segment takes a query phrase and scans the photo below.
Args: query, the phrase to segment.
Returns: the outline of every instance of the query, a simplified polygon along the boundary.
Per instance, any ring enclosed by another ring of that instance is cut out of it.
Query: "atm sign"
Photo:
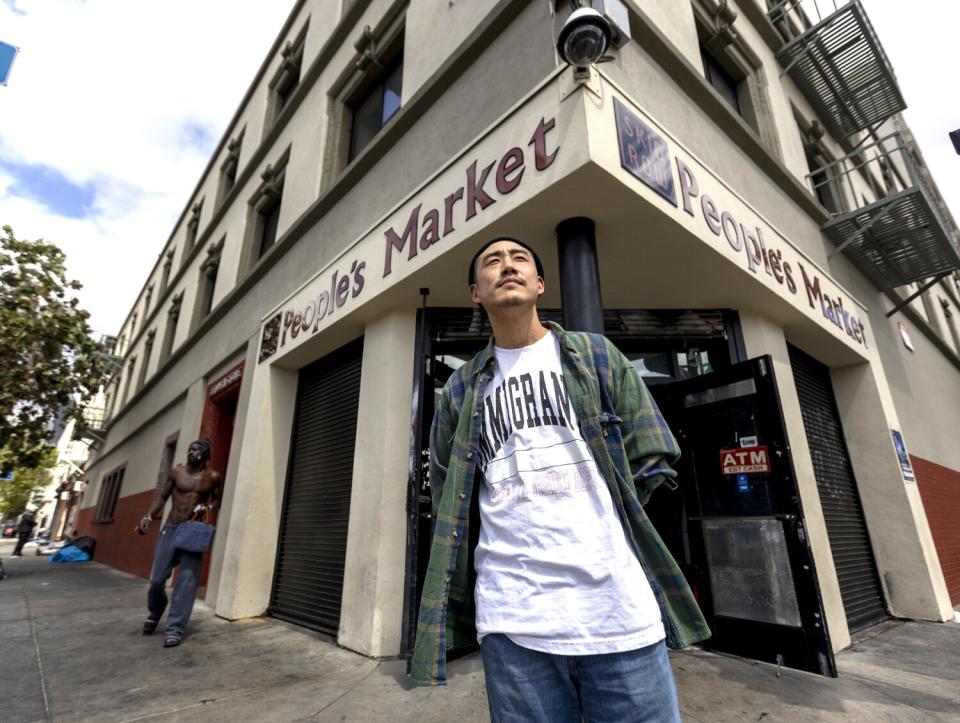
[[[770,473],[770,466],[768,449],[765,445],[756,447],[729,449],[720,451],[722,474],[729,475],[757,473]]]

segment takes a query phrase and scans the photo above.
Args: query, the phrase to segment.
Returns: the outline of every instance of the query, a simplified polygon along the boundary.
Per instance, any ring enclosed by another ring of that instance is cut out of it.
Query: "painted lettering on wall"
[[[409,209],[400,216],[406,221],[389,226],[383,231],[384,249],[383,277],[390,275],[397,264],[414,259],[418,254],[427,252],[451,233],[517,189],[530,174],[544,171],[554,163],[560,147],[552,142],[556,119],[541,117],[524,147],[514,145],[493,159],[473,159],[462,170],[464,182],[445,196],[442,203],[429,206],[422,200],[414,199]],[[287,306],[265,322],[262,329],[259,362],[266,360],[294,341],[318,332],[322,322],[340,311],[363,293],[368,262],[357,257],[370,253],[364,243],[363,250],[354,259],[331,271],[328,282],[311,281],[309,288],[322,290],[300,293],[288,302]],[[372,237],[374,250],[379,243]]]
[[[679,207],[691,217],[699,218],[713,236],[739,254],[749,272],[755,275],[766,274],[775,282],[774,288],[781,288],[783,293],[798,296],[802,287],[809,306],[863,347],[868,347],[865,327],[862,321],[845,307],[842,296],[833,297],[823,291],[820,279],[814,268],[809,269],[799,260],[784,260],[784,251],[765,239],[764,226],[755,219],[737,217],[734,210],[724,208],[708,193],[702,190],[694,169],[677,156],[675,160],[680,196]],[[621,165],[676,206],[672,170],[669,186],[664,183],[662,168],[651,178],[647,178],[653,168],[662,166],[664,156],[670,157],[665,141],[624,104],[615,98],[614,107],[619,140]]]
[[[461,218],[465,223],[498,201],[495,194],[502,196],[510,194],[520,186],[527,170],[527,159],[523,148],[516,146],[507,150],[501,157],[481,166],[479,160],[473,160],[465,170],[465,183],[446,196],[441,206],[424,209],[422,201],[412,208],[405,224],[398,230],[391,226],[384,233],[385,247],[383,277],[392,273],[395,254],[399,256],[406,250],[407,261],[415,258],[419,252],[427,250],[455,230],[456,219]],[[548,150],[548,134],[555,128],[555,119],[541,119],[526,146],[532,151],[532,167],[540,173],[555,162],[559,147]]]
[[[302,333],[307,334],[316,332],[322,320],[332,315],[352,298],[356,297],[362,292],[364,285],[364,270],[367,263],[354,260],[349,267],[349,271],[343,272],[336,268],[331,275],[329,289],[324,289],[314,298],[309,300],[303,308],[286,309],[283,313],[279,346],[283,347],[287,342],[288,338],[295,339]]]
[[[699,216],[712,234],[718,238],[722,236],[734,251],[743,253],[747,269],[753,274],[766,273],[790,294],[795,295],[799,293],[798,275],[802,281],[808,304],[858,343],[868,347],[864,323],[844,307],[842,297],[833,298],[822,292],[820,279],[813,269],[809,270],[798,260],[796,271],[789,261],[783,261],[783,250],[767,244],[761,224],[745,223],[727,210],[721,208],[711,196],[702,192],[694,170],[677,157],[676,162],[683,211],[692,216]]]

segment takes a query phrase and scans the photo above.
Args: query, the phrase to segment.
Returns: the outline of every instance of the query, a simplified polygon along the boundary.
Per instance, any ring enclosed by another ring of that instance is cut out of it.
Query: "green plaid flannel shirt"
[[[679,456],[680,449],[633,364],[602,335],[568,332],[548,322],[559,341],[564,380],[584,437],[607,484],[630,544],[642,564],[661,610],[668,647],[681,648],[709,637],[710,631],[682,573],[642,508],[654,489],[663,483],[675,490],[673,464]],[[442,391],[432,424],[430,476],[435,524],[430,558],[422,595],[411,675],[414,682],[425,686],[446,683],[446,651],[476,642],[469,569],[470,511],[478,475],[475,462],[481,425],[483,391],[492,381],[496,364],[492,338],[485,350],[454,372]]]

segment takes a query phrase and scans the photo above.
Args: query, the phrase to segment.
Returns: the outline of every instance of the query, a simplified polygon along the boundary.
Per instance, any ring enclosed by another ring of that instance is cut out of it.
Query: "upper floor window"
[[[152,329],[146,334],[142,358],[142,362],[140,366],[136,387],[136,391],[139,391],[143,386],[146,380],[148,368],[152,353],[156,333],[156,329]]]
[[[249,202],[249,220],[237,277],[241,277],[247,272],[275,245],[278,237],[286,165],[289,158],[290,148],[288,147],[274,165],[269,163],[261,174],[261,184],[254,193]]]
[[[166,291],[168,287],[171,274],[171,270],[173,262],[174,250],[172,249],[166,252],[163,264],[160,286],[160,295],[162,296]]]
[[[228,142],[226,157],[220,168],[220,177],[217,195],[217,205],[220,206],[235,186],[238,173],[240,153],[242,144],[244,131],[242,129],[239,134]]]
[[[400,108],[402,94],[403,56],[401,52],[398,56],[373,83],[365,88],[349,105],[352,111],[352,118],[348,162],[352,161],[369,143]]]
[[[123,392],[121,400],[121,406],[127,403],[137,360],[136,357],[130,357],[127,364],[126,375],[124,381]]]
[[[701,57],[703,62],[705,76],[708,81],[727,103],[738,115],[743,115],[738,92],[738,87],[742,78],[736,79],[705,47],[701,45]]]
[[[154,288],[153,284],[149,284],[146,288],[145,294],[144,307],[144,311],[143,311],[145,318],[149,315],[151,301],[152,301],[153,292]]]
[[[202,210],[203,201],[202,199],[192,206],[190,216],[187,222],[187,226],[183,262],[187,260],[190,251],[196,243]]]
[[[301,77],[307,26],[304,27],[295,40],[287,42],[282,48],[280,66],[270,82],[270,96],[268,104],[269,120],[267,126],[271,125],[285,108],[298,85]]]
[[[168,314],[158,362],[158,365],[162,365],[172,354],[173,347],[184,294],[181,290],[180,293],[173,296],[168,310]]]
[[[209,314],[213,308],[214,296],[222,251],[225,241],[225,236],[217,243],[210,246],[207,250],[207,257],[200,267],[200,278],[193,324],[194,330]]]

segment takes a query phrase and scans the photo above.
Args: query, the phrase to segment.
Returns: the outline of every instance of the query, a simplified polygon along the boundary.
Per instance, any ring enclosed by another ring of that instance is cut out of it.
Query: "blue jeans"
[[[659,723],[678,723],[680,719],[675,683],[664,641],[629,652],[580,656],[564,656],[533,651],[516,645],[505,634],[490,634],[483,638],[481,648],[491,720],[495,723],[533,722],[556,723],[649,721]]]
[[[183,636],[196,598],[203,555],[176,549],[173,544],[175,525],[164,525],[157,539],[156,544],[148,594],[149,619],[159,621],[166,608],[168,600],[165,588],[175,566],[179,565],[180,569],[175,582],[165,633],[169,635]]]

